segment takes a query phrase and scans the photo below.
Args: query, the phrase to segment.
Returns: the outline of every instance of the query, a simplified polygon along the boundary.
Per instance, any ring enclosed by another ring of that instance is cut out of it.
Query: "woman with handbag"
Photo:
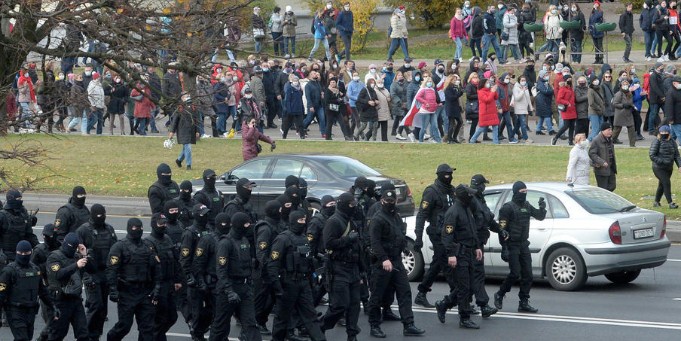
[[[332,140],[332,131],[334,123],[337,122],[340,126],[346,141],[352,139],[347,122],[342,116],[343,110],[345,106],[344,100],[345,90],[338,87],[338,80],[335,76],[329,77],[329,84],[325,91],[324,97],[326,101],[326,108],[325,112],[326,116],[326,140]]]
[[[260,54],[262,50],[262,44],[264,40],[265,36],[265,31],[266,27],[265,23],[263,19],[260,15],[261,9],[257,6],[253,8],[252,22],[253,36],[255,43],[255,53]]]
[[[262,146],[257,142],[262,141],[271,145],[270,150],[273,151],[276,147],[275,141],[268,136],[261,133],[258,128],[258,122],[255,118],[251,118],[249,122],[242,127],[242,154],[244,161],[246,161],[257,157],[260,152],[262,152]]]
[[[471,121],[469,133],[469,140],[472,138],[477,128],[479,116],[478,90],[479,78],[477,71],[469,74],[467,81],[467,84],[465,88],[466,99],[465,114],[466,119]]]
[[[528,138],[527,130],[528,124],[527,124],[529,112],[534,110],[531,99],[527,77],[523,74],[513,88],[513,97],[511,101],[511,105],[514,109],[514,112],[517,118],[517,123],[515,127],[516,135],[520,137],[520,142],[530,143],[534,142]]]
[[[559,82],[559,88],[556,100],[557,108],[563,121],[563,126],[558,131],[551,141],[551,145],[556,145],[558,140],[568,130],[568,137],[569,145],[572,145],[577,114],[575,102],[575,93],[572,86],[572,76],[566,75],[563,80]]]

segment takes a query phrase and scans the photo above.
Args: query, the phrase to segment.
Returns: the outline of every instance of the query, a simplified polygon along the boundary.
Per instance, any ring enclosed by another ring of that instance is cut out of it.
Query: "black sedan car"
[[[357,177],[362,176],[375,181],[378,189],[385,183],[389,182],[395,185],[398,197],[397,207],[403,217],[414,215],[415,208],[411,192],[405,181],[384,175],[357,160],[348,157],[336,155],[276,154],[253,159],[245,162],[222,174],[215,187],[223,193],[226,202],[235,196],[236,192],[235,186],[238,179],[245,177],[257,184],[253,191],[250,201],[256,211],[262,216],[266,202],[275,199],[285,191],[284,183],[287,176],[292,175],[305,179],[308,184],[308,192],[307,199],[311,202],[311,206],[316,209],[320,208],[321,198],[325,195],[330,195],[336,198],[342,193],[349,190]],[[200,179],[193,181],[194,191],[200,190],[204,182]]]

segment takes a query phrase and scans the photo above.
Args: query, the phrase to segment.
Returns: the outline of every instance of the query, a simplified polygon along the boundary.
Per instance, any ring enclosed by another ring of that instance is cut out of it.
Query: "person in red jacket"
[[[573,145],[574,132],[577,115],[575,104],[575,93],[573,89],[572,77],[569,75],[565,75],[563,81],[559,82],[559,87],[558,94],[556,98],[556,104],[563,120],[563,125],[554,137],[551,142],[552,145],[556,145],[558,140],[564,134],[567,129],[568,133],[568,140],[569,145]]]
[[[488,127],[492,127],[493,143],[495,144],[499,144],[498,132],[499,120],[499,110],[497,107],[498,94],[497,92],[498,86],[488,79],[482,79],[479,83],[478,89],[479,115],[478,127],[468,143],[475,143],[480,134],[486,132]]]
[[[132,130],[140,135],[146,135],[146,126],[147,122],[151,117],[151,111],[156,107],[151,98],[151,90],[146,86],[144,82],[139,82],[136,88],[132,89],[130,97],[135,101],[134,112],[135,123]],[[146,75],[141,77],[147,82]]]

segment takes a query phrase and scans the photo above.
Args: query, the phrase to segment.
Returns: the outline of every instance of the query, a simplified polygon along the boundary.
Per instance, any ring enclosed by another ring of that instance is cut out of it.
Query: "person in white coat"
[[[88,99],[90,106],[90,113],[88,119],[86,134],[90,135],[90,131],[96,126],[96,134],[101,136],[103,125],[103,115],[106,107],[105,102],[105,96],[101,80],[100,74],[95,71],[92,75],[92,79],[88,85],[87,89]]]
[[[570,151],[567,169],[566,178],[566,182],[581,185],[589,185],[591,162],[588,153],[588,146],[589,144],[585,134],[581,133],[574,136],[574,146]]]
[[[514,109],[515,115],[518,123],[514,124],[516,135],[521,137],[521,141],[527,143],[532,143],[533,141],[529,139],[527,132],[528,113],[534,110],[531,100],[527,77],[522,75],[513,87],[513,94],[512,101],[510,104]]]

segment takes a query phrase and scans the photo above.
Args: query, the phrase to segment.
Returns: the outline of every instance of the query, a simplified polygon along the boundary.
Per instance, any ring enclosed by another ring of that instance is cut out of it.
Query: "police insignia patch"
[[[218,261],[221,266],[224,266],[227,262],[227,261],[226,257],[219,257]]]
[[[119,261],[119,257],[115,256],[111,256],[110,259],[110,263],[113,265],[117,264]]]
[[[277,260],[278,259],[280,255],[278,251],[272,251],[271,255],[271,259],[273,260]]]
[[[507,225],[507,221],[505,220],[501,220],[500,219],[499,224],[502,229],[505,229]]]
[[[261,242],[260,241],[259,246],[260,250],[265,250],[267,247],[267,242],[263,242],[265,241]]]
[[[56,227],[59,227],[61,223],[61,220],[60,219],[56,219],[54,223],[55,228]]]
[[[454,227],[452,225],[448,225],[444,228],[446,229],[446,233],[448,234],[452,234],[454,231]]]
[[[429,202],[427,201],[422,201],[421,206],[422,209],[426,209],[429,205]]]
[[[199,257],[203,255],[203,251],[205,251],[201,248],[197,248],[195,252],[195,254],[198,258]]]
[[[184,257],[188,257],[190,253],[188,248],[182,248],[181,251],[181,255]]]
[[[60,269],[60,265],[58,264],[55,264],[51,265],[50,269],[54,272],[56,272]]]
[[[4,283],[0,283],[0,292],[2,292],[6,290],[6,284]]]
[[[314,238],[313,234],[309,233],[306,236],[308,241],[313,241],[314,239]]]

